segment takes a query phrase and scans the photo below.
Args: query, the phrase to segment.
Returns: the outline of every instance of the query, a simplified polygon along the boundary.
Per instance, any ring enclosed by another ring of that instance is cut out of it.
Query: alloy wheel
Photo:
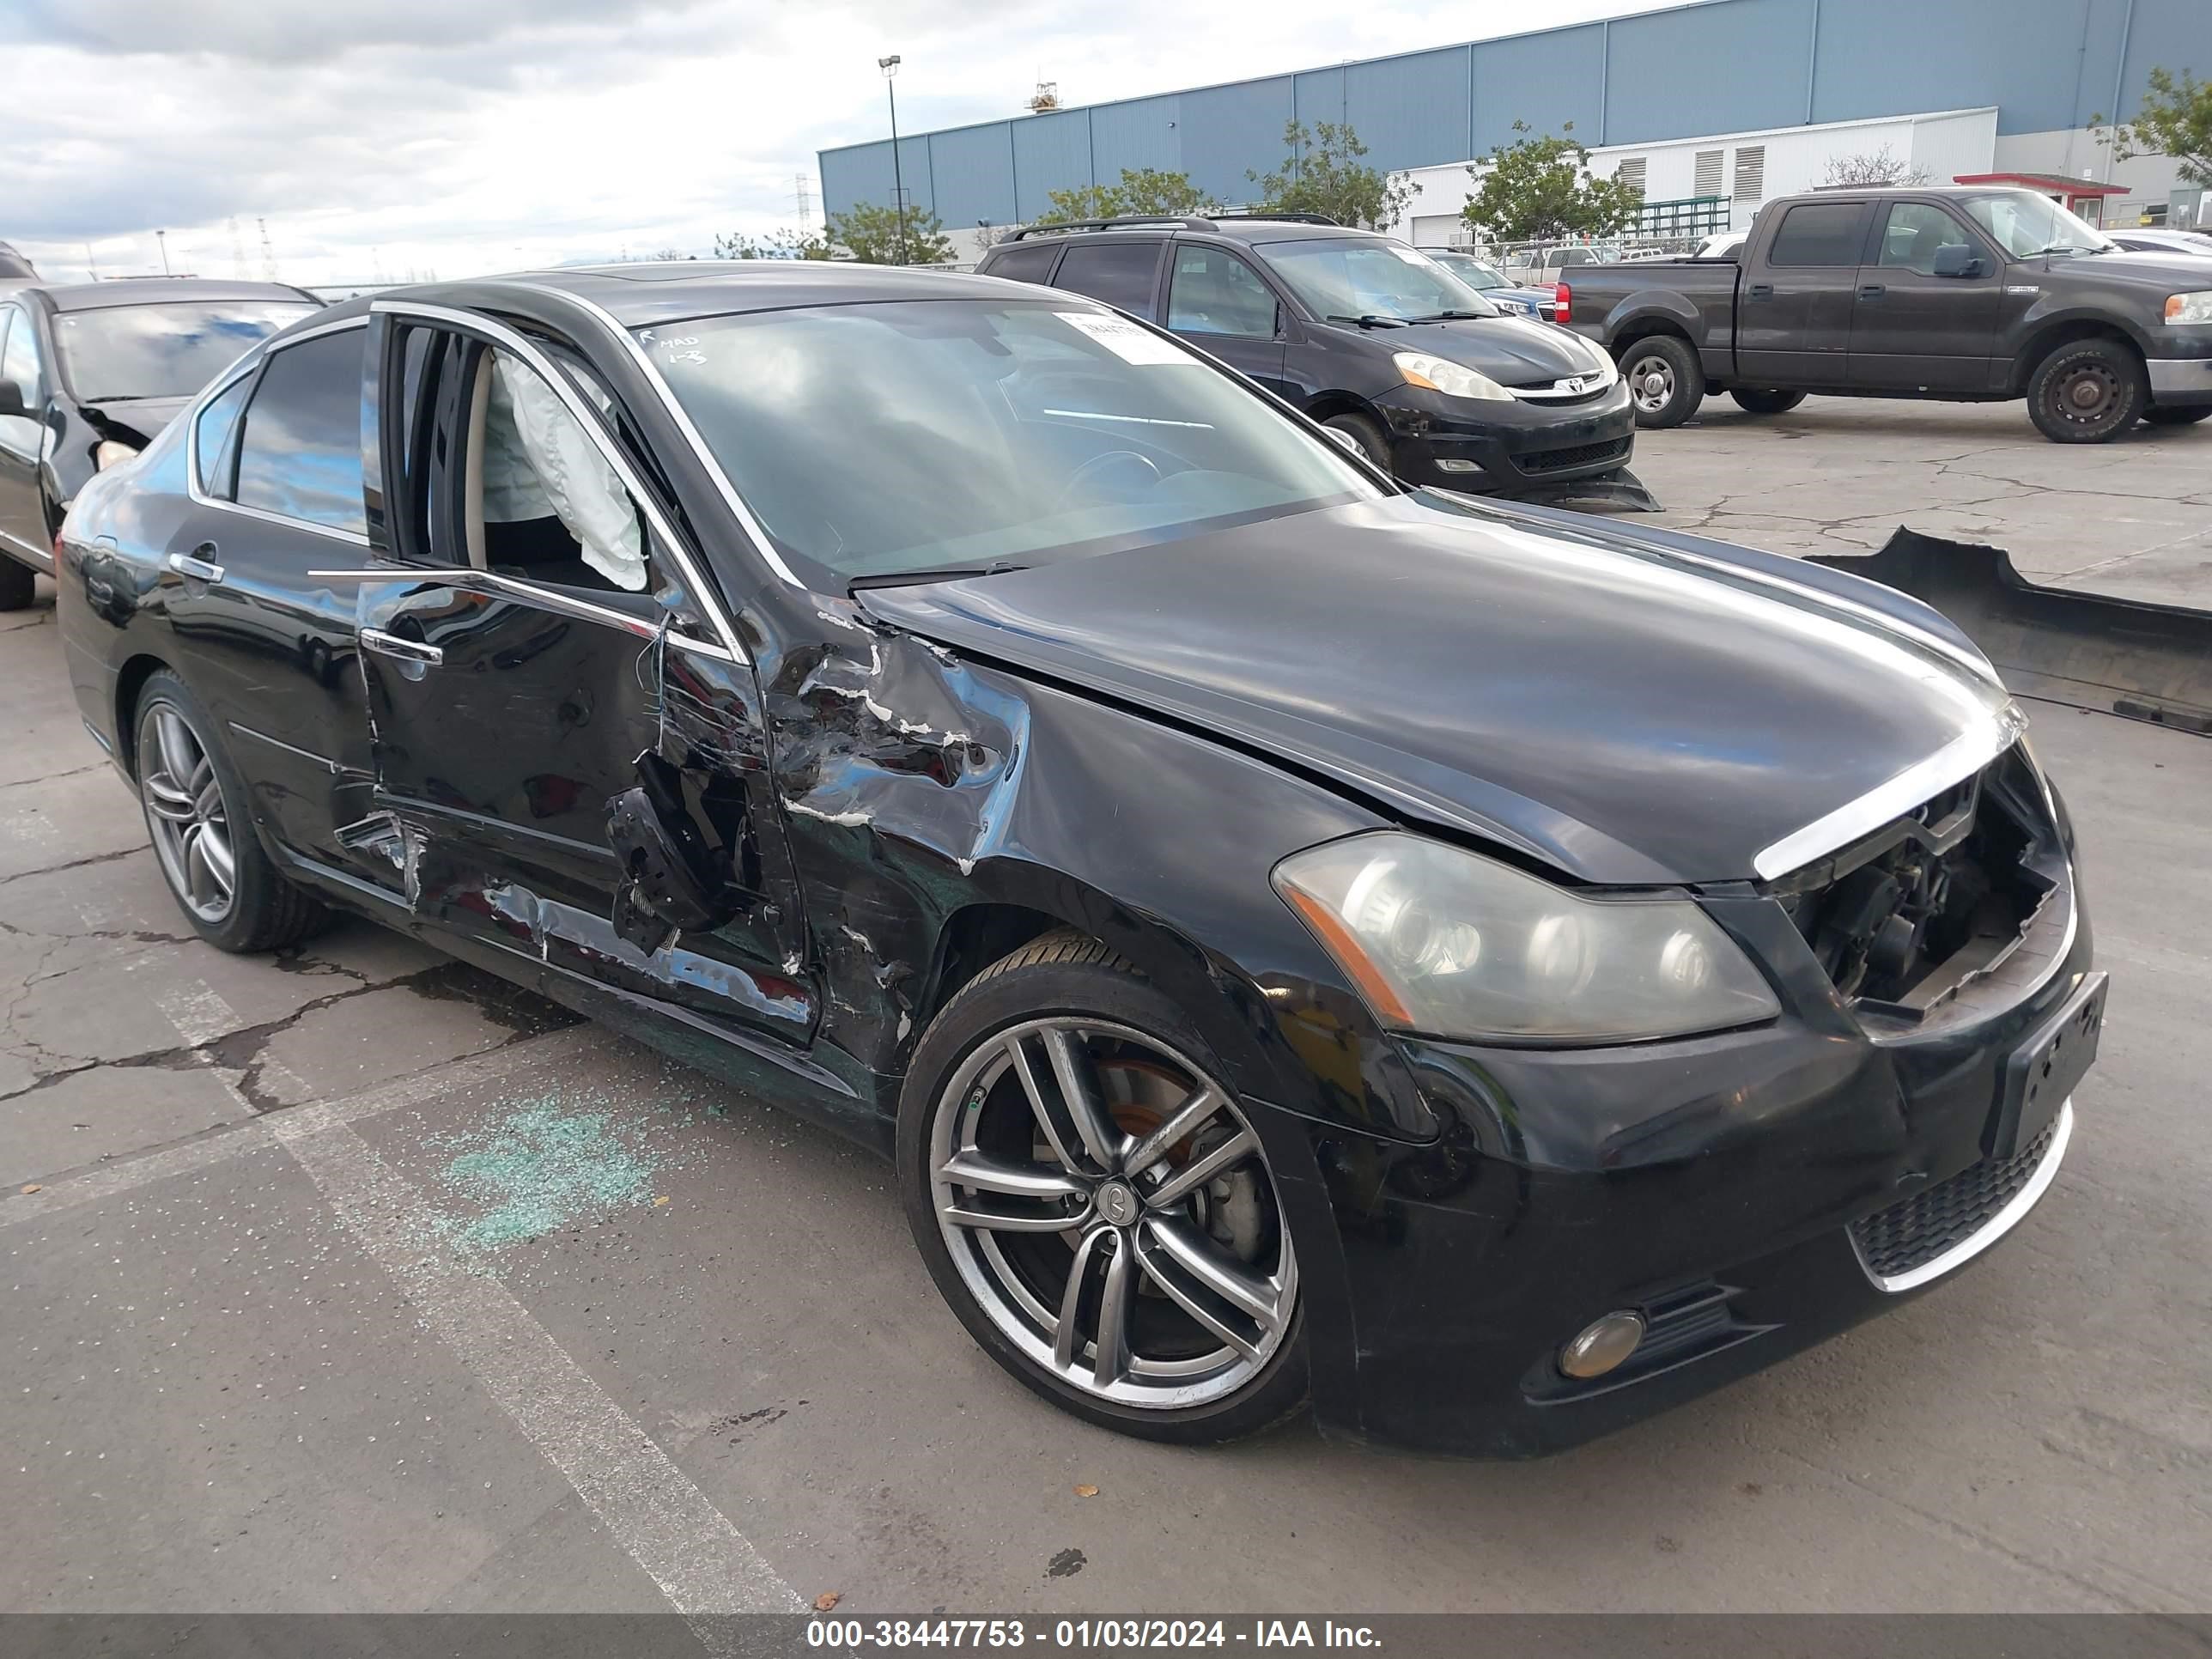
[[[213,927],[225,921],[235,902],[236,864],[227,809],[220,782],[205,745],[174,704],[159,701],[150,703],[141,720],[138,745],[141,795],[155,851],[173,892],[197,919]]]
[[[1626,376],[1634,405],[1644,414],[1656,415],[1666,410],[1674,396],[1675,384],[1674,369],[1665,358],[1655,355],[1634,359]]]
[[[1031,1019],[986,1038],[952,1074],[934,1107],[928,1150],[932,1197],[941,1232],[963,1281],[990,1322],[1033,1363],[1085,1393],[1125,1406],[1169,1411],[1222,1399],[1253,1381],[1280,1348],[1291,1326],[1298,1284],[1295,1257],[1257,1136],[1221,1085],[1175,1049],[1129,1027],[1077,1016]]]

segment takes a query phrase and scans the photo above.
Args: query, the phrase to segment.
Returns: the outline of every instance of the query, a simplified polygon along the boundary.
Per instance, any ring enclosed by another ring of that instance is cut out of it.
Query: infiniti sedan
[[[1216,1442],[1310,1411],[1330,1434],[1464,1454],[1525,1455],[1580,1441],[1759,1368],[1940,1283],[2022,1223],[2065,1158],[2104,1010],[2064,807],[1989,664],[1943,617],[1888,589],[1765,553],[1407,487],[1175,336],[1076,295],[974,276],[798,263],[577,270],[389,291],[295,323],[222,374],[134,462],[88,484],[62,533],[60,633],[83,720],[131,793],[184,917],[220,949],[267,951],[353,910],[568,1003],[891,1158],[915,1248],[979,1349],[1026,1387],[1090,1422],[1161,1441]]]

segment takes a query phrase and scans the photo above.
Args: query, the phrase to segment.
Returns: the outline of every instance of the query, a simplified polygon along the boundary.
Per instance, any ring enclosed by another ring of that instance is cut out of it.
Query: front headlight
[[[1276,867],[1273,881],[1388,1026],[1447,1037],[1598,1042],[1674,1036],[1756,1023],[1780,1012],[1772,991],[1742,952],[1694,902],[1681,896],[1586,897],[1507,865],[1407,832],[1384,831],[1351,837],[1293,854]]]
[[[2165,301],[2164,319],[2166,324],[2179,325],[2212,324],[2212,290],[2199,290],[2169,295]]]
[[[135,458],[141,452],[129,444],[109,439],[98,444],[94,452],[96,470],[102,471]]]
[[[1394,353],[1393,361],[1407,384],[1437,391],[1446,396],[1480,400],[1510,400],[1513,394],[1495,381],[1470,368],[1428,354],[1412,352]]]

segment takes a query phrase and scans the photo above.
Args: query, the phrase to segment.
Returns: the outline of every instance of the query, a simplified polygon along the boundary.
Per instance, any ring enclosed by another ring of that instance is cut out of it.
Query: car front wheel
[[[1619,359],[1622,377],[1627,386],[1637,425],[1650,429],[1679,426],[1692,417],[1701,405],[1705,393],[1704,369],[1689,343],[1674,336],[1658,335],[1637,341],[1622,351]]]
[[[1013,953],[969,982],[937,1017],[918,1046],[902,1096],[897,1138],[901,1182],[913,1235],[940,1290],[980,1346],[1025,1385],[1078,1416],[1134,1437],[1192,1443],[1219,1442],[1263,1430],[1297,1412],[1307,1396],[1297,1265],[1274,1181],[1252,1123],[1220,1079],[1197,1032],[1177,1006],[1105,945],[1071,932],[1050,934]]]
[[[1795,408],[1804,401],[1806,394],[1801,392],[1751,388],[1733,388],[1729,395],[1747,413],[1761,416],[1778,415]]]
[[[28,568],[0,553],[0,611],[12,611],[25,609],[33,603],[35,591],[35,574]]]
[[[2142,419],[2148,424],[2161,426],[2178,426],[2196,423],[2212,416],[2212,404],[2206,404],[2154,406],[2143,411]]]

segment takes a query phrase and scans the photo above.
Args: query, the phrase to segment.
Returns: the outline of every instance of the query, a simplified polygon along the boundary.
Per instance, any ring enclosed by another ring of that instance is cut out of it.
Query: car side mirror
[[[13,381],[0,381],[0,417],[12,416],[27,418],[29,414],[21,388]]]
[[[1983,275],[1983,263],[1971,246],[1964,244],[1948,244],[1938,247],[1934,253],[1931,273],[1937,277],[1969,278]]]

